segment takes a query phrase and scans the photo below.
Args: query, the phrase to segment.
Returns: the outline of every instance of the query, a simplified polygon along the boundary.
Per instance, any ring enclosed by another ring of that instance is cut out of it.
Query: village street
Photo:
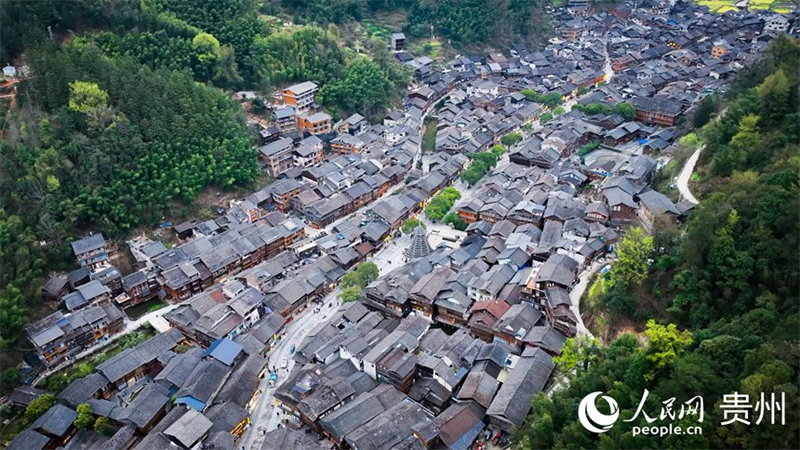
[[[302,342],[332,315],[342,303],[338,298],[340,291],[337,287],[323,299],[319,312],[315,312],[316,305],[312,304],[284,328],[284,335],[276,346],[268,355],[268,368],[278,368],[278,381],[275,387],[269,387],[267,375],[262,379],[260,387],[261,393],[256,405],[251,414],[251,424],[241,437],[238,445],[246,449],[260,449],[265,431],[270,431],[276,429],[282,418],[289,418],[280,414],[273,395],[276,388],[283,382],[293,369],[295,362],[292,358],[292,348],[299,349]],[[388,241],[385,246],[369,260],[378,266],[381,276],[403,265],[403,257],[402,252],[409,242],[409,238],[405,235]],[[285,369],[279,368],[284,357],[288,363]]]

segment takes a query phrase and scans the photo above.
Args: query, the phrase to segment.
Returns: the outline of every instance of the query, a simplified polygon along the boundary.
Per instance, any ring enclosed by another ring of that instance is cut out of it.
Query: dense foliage
[[[358,111],[366,116],[373,117],[390,105],[394,88],[393,84],[377,63],[364,57],[359,57],[347,67],[344,78],[328,84],[320,91],[320,99],[323,103],[332,107],[338,106],[347,111]]]
[[[327,31],[317,27],[304,27],[294,31],[277,33],[265,37],[259,36],[254,43],[254,57],[253,64],[258,78],[264,86],[273,86],[291,82],[310,80],[322,85],[340,77],[345,73],[345,55],[336,42],[336,37]]]
[[[26,408],[24,415],[24,422],[27,424],[31,424],[53,406],[56,402],[55,398],[53,394],[47,393],[49,394],[44,394],[32,400]]]
[[[471,186],[473,186],[479,182],[487,172],[496,166],[499,156],[496,152],[479,152],[470,156],[472,161],[469,167],[461,174],[461,179],[466,182]]]
[[[549,92],[544,94],[540,94],[532,90],[522,90],[521,92],[528,100],[543,104],[550,108],[555,108],[563,103],[563,97],[557,92]]]
[[[142,0],[143,11],[148,14],[158,13],[162,18],[168,18],[182,22],[212,35],[218,40],[219,44],[232,47],[235,53],[236,64],[244,65],[250,58],[254,39],[259,35],[267,34],[267,27],[256,17],[256,0],[250,0]]]
[[[49,240],[64,239],[72,227],[90,224],[112,234],[120,233],[140,224],[153,224],[176,197],[190,202],[205,185],[225,186],[249,182],[257,176],[255,154],[243,123],[241,109],[221,92],[193,82],[183,74],[142,66],[129,59],[106,59],[94,45],[64,47],[43,49],[30,55],[31,68],[36,75],[24,89],[25,111],[11,124],[10,137],[3,142],[4,169],[12,183],[7,193],[8,203],[15,206],[28,223],[35,223],[40,237]]]
[[[706,142],[704,176],[695,188],[703,196],[683,235],[673,227],[657,224],[651,241],[637,235],[626,244],[626,267],[605,295],[606,301],[627,297],[630,308],[610,313],[630,315],[633,310],[652,310],[643,297],[659,302],[674,326],[648,322],[644,346],[636,337],[624,333],[605,348],[591,343],[569,343],[559,369],[570,378],[569,386],[551,397],[536,398],[529,420],[516,437],[529,448],[796,448],[800,447],[797,376],[800,370],[800,345],[798,341],[800,276],[797,255],[799,228],[796,214],[800,207],[798,116],[798,79],[796,69],[800,56],[798,43],[782,37],[772,44],[767,58],[736,83],[716,111],[721,117],[711,121],[699,132]],[[630,425],[621,421],[633,416],[646,388],[650,392],[643,411],[658,418],[663,403],[674,396],[676,413],[681,404],[700,394],[704,399],[705,420],[699,424],[695,415],[653,424],[698,425],[704,430],[701,435],[633,436],[632,426],[647,424],[642,415]],[[721,425],[726,418],[720,405],[725,394],[744,393],[753,409],[762,395],[785,394],[785,425],[772,425],[768,419],[757,426],[758,409],[749,410],[750,425],[739,423]],[[587,432],[577,420],[577,405],[585,395],[599,390],[619,402],[620,419],[609,432],[599,435]],[[653,261],[645,270],[643,252]]]
[[[583,112],[588,115],[609,114],[617,114],[627,120],[634,120],[636,113],[635,108],[627,102],[622,102],[612,106],[601,103],[579,104],[573,105],[572,109],[574,109]]]
[[[546,37],[550,29],[548,17],[544,12],[546,2],[525,0],[417,0],[411,2],[408,27],[410,34],[418,36],[429,36],[433,27],[433,34],[442,34],[453,41],[465,45],[477,45],[500,41],[509,42],[520,39],[538,41]]]
[[[94,418],[91,406],[86,403],[82,403],[77,406],[76,410],[77,416],[73,423],[74,423],[75,427],[79,429],[84,428],[90,425],[94,422]]]
[[[19,216],[10,216],[0,207],[0,267],[0,349],[9,349],[16,343],[27,320],[27,311],[25,297],[39,294],[34,292],[32,286],[36,280],[44,276],[45,261],[41,252],[38,240],[32,230],[24,224]]]
[[[551,32],[551,24],[544,9],[548,2],[524,0],[284,0],[280,3],[293,14],[294,23],[319,25],[338,24],[360,20],[379,13],[405,11],[407,15],[404,30],[412,36],[421,37],[439,36],[443,35],[455,44],[473,46],[495,45],[497,41],[505,43],[522,41],[543,42]]]
[[[509,133],[501,138],[502,146],[511,147],[515,145],[523,140],[523,135],[520,133]]]
[[[428,219],[434,222],[442,219],[446,216],[448,212],[453,206],[457,200],[461,198],[461,194],[458,190],[451,186],[444,189],[442,193],[432,199],[424,209],[425,214]]]
[[[340,300],[344,302],[349,302],[357,300],[367,285],[378,278],[379,274],[379,270],[376,264],[371,262],[366,262],[359,265],[356,269],[345,274],[342,278],[340,282],[341,293],[339,295]]]
[[[455,229],[460,231],[464,231],[468,226],[468,224],[462,220],[458,214],[454,212],[450,212],[444,217],[443,222],[449,225]]]
[[[405,234],[409,234],[413,232],[416,228],[420,226],[425,228],[425,224],[415,217],[413,217],[404,222],[401,227],[401,231]]]

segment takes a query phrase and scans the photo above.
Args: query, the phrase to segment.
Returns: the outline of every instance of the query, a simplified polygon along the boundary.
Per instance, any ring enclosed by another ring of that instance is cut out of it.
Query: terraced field
[[[791,4],[788,2],[773,0],[750,0],[750,6],[752,10],[767,9],[771,10],[777,13],[788,13],[791,9]],[[699,0],[698,4],[708,6],[711,11],[719,13],[723,13],[727,11],[734,11],[739,9],[734,4],[739,2],[736,0]]]

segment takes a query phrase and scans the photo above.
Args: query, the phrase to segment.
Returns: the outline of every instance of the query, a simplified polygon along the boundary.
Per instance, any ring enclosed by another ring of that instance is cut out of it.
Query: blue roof
[[[184,396],[176,398],[175,404],[184,404],[197,411],[202,411],[205,407],[205,403],[191,396]]]
[[[221,338],[216,341],[208,348],[204,354],[204,356],[210,356],[219,361],[229,366],[231,366],[238,355],[243,351],[243,347],[239,344],[227,338]]]
[[[453,450],[468,450],[470,446],[475,440],[485,426],[485,424],[483,421],[479,420],[475,425],[457,440],[451,444],[450,449]]]

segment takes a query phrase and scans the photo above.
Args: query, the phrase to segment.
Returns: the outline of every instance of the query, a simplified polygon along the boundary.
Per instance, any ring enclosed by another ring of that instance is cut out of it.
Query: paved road
[[[689,183],[700,154],[705,147],[706,146],[701,146],[689,157],[677,179],[677,184],[681,197],[698,205],[699,201],[694,196],[689,189],[688,183]]]
[[[314,306],[309,307],[285,327],[285,335],[268,356],[268,366],[279,368],[283,359],[287,359],[287,368],[278,370],[278,385],[273,388],[268,386],[268,376],[262,380],[260,387],[262,394],[250,415],[251,425],[238,440],[236,447],[248,450],[260,449],[264,438],[264,433],[276,429],[281,419],[288,417],[279,415],[279,410],[274,401],[274,391],[283,382],[294,367],[295,362],[292,358],[291,347],[299,348],[301,342],[330,317],[341,304],[338,298],[339,291],[338,287],[325,297],[320,312],[314,312]],[[402,265],[404,261],[402,251],[408,244],[409,240],[408,236],[401,236],[390,241],[370,259],[378,265],[381,276]],[[333,228],[340,223],[362,214],[374,204],[374,202],[324,228],[327,233],[331,233]],[[431,107],[422,115],[420,131],[420,145],[414,160],[414,167],[421,156],[421,137],[425,117],[431,112]],[[375,202],[385,199],[392,194],[397,186],[396,184]]]
[[[292,358],[291,347],[298,348],[304,339],[335,311],[341,305],[337,297],[339,293],[338,288],[326,296],[320,312],[315,312],[313,304],[285,327],[286,334],[268,356],[268,366],[278,368],[278,386],[283,382],[294,367],[295,362]],[[244,433],[237,444],[237,448],[254,449],[259,449],[263,441],[264,431],[270,431],[276,428],[279,422],[278,409],[275,404],[273,394],[277,387],[268,387],[268,377],[263,377],[260,388],[262,393],[255,408],[250,414],[251,425]],[[283,358],[287,359],[287,369],[280,369],[280,365]]]
[[[260,387],[262,394],[250,416],[251,420],[251,425],[244,433],[235,448],[259,449],[263,441],[264,431],[274,430],[283,416],[278,414],[279,409],[275,404],[273,394],[276,388],[284,381],[294,366],[295,362],[292,358],[291,347],[299,348],[304,339],[308,336],[330,317],[341,304],[337,297],[340,292],[338,288],[326,296],[320,312],[315,312],[313,306],[309,307],[285,327],[286,334],[268,356],[268,366],[279,368],[283,358],[287,359],[287,370],[279,369],[278,384],[275,388],[268,387],[268,376],[263,379]],[[403,236],[387,243],[371,260],[379,266],[381,276],[403,264],[402,250],[408,243],[408,237]]]
[[[590,267],[583,271],[579,277],[579,281],[570,292],[570,299],[572,304],[571,308],[577,319],[577,331],[578,335],[583,334],[593,337],[592,333],[586,327],[583,321],[580,309],[580,300],[585,291],[589,287],[589,283],[593,275],[602,267],[609,263],[606,261],[602,262],[594,261]]]

